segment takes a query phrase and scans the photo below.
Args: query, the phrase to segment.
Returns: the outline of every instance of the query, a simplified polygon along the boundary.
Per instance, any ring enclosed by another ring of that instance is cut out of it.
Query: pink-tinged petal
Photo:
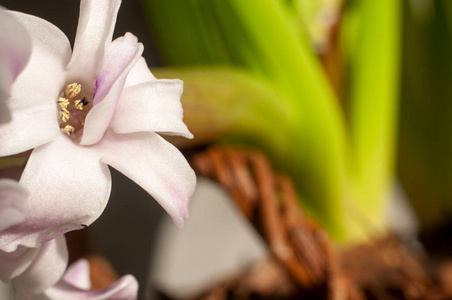
[[[111,179],[108,167],[100,162],[96,149],[92,147],[81,147],[77,145],[67,136],[60,134],[60,136],[52,142],[37,148],[32,152],[19,183],[28,190],[30,196],[26,200],[27,205],[31,212],[27,219],[21,223],[13,226],[0,233],[0,250],[7,251],[14,251],[19,244],[29,247],[39,247],[43,241],[49,240],[69,231],[80,229],[94,222],[100,216],[106,205],[111,191]]]
[[[48,299],[59,300],[57,299],[74,300],[78,300],[82,299],[87,300],[104,300],[108,299],[113,300],[137,300],[138,283],[134,277],[130,275],[125,275],[108,287],[101,290],[84,290],[76,287],[64,281],[60,281],[54,286],[48,289],[45,293]]]
[[[137,38],[130,33],[126,33],[124,37],[119,38],[114,41],[108,49],[105,56],[102,67],[96,82],[95,93],[93,101],[93,107],[87,115],[85,122],[83,135],[80,144],[83,145],[93,145],[101,140],[113,116],[119,98],[123,90],[125,81],[128,74],[142,54],[143,50],[143,45],[137,42]]]
[[[147,132],[119,135],[108,131],[99,146],[102,151],[102,161],[116,169],[134,181],[154,197],[157,202],[165,209],[172,218],[174,223],[179,227],[183,226],[184,221],[188,216],[188,205],[189,199],[194,190],[196,179],[194,172],[180,151],[157,134],[152,132]]]
[[[18,299],[20,294],[28,295],[31,294],[40,294],[59,281],[62,277],[66,269],[68,261],[68,251],[65,237],[62,235],[58,237],[42,244],[37,255],[30,266],[19,276],[13,279],[13,284],[15,289],[18,294]]]
[[[0,179],[0,231],[1,231],[11,226],[19,223],[23,221],[27,216],[29,211],[25,203],[28,193],[24,188],[19,185],[17,181],[12,180],[8,179]]]
[[[73,286],[81,289],[88,290],[91,288],[90,269],[89,262],[85,259],[79,259],[70,266],[67,270],[62,280]]]
[[[11,120],[8,107],[5,104],[6,99],[10,96],[10,89],[13,82],[19,74],[24,68],[28,61],[31,51],[31,40],[25,28],[8,12],[4,9],[0,7],[0,89],[0,123],[4,123]]]
[[[68,67],[68,75],[69,81],[76,81],[81,83],[91,91],[94,87],[94,83],[101,68],[101,64],[106,50],[111,42],[117,15],[121,1],[119,0],[81,0],[79,19],[72,57]],[[82,77],[84,82],[79,82]]]
[[[181,135],[188,138],[194,137],[183,122],[183,111],[180,99],[183,89],[183,81],[175,79],[162,79],[143,83],[124,89],[119,101],[113,118],[110,125],[113,130],[118,133],[130,133],[144,131],[151,131],[174,135]]]
[[[139,59],[133,68],[132,68],[127,77],[125,85],[125,88],[145,82],[150,81],[156,80],[155,76],[152,74],[144,58],[140,57]]]
[[[19,246],[15,251],[11,252],[4,252],[0,250],[0,280],[5,282],[10,280],[13,278],[18,276],[24,272],[28,268],[39,253],[39,248],[30,248]]]
[[[65,82],[65,68],[71,54],[70,45],[65,35],[56,27],[50,23],[37,17],[15,12],[11,13],[26,29],[31,38],[33,50],[27,65],[17,78],[11,89],[11,97],[7,100],[7,104],[11,111],[12,121],[8,123],[0,125],[0,156],[20,153],[51,141],[60,133],[57,117],[57,107],[56,102]]]

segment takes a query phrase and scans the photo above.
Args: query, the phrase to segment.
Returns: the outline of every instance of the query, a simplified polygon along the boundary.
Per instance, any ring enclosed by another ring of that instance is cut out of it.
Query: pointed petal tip
[[[184,229],[183,228],[185,224],[185,220],[182,218],[180,218],[172,217],[173,224],[178,228],[180,229]]]
[[[91,282],[89,274],[90,272],[90,266],[88,260],[81,258],[76,261],[69,266],[63,278],[63,280],[72,285],[78,288],[83,289],[89,290],[91,287]]]
[[[172,220],[174,224],[177,228],[181,229],[184,227],[185,223],[189,216],[188,209],[182,209],[180,212],[180,214],[176,216],[172,215],[171,216]]]
[[[194,137],[194,135],[189,131],[187,131],[189,132],[182,136],[188,139],[193,139]]]
[[[113,295],[111,295],[109,299],[131,299],[129,300],[138,298],[137,297],[138,290],[139,286],[138,282],[135,277],[129,274],[122,276],[118,281],[108,288],[106,289],[112,289],[116,290]]]

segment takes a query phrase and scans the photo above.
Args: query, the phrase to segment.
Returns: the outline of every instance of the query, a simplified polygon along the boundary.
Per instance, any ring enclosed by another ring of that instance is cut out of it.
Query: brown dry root
[[[210,147],[206,151],[198,153],[192,158],[192,164],[197,174],[214,179],[229,191],[237,205],[266,241],[272,253],[272,257],[258,265],[246,270],[239,276],[221,283],[197,299],[327,299],[336,300],[379,299],[452,299],[452,294],[447,294],[444,288],[439,288],[427,275],[419,260],[409,253],[403,245],[394,238],[389,238],[373,245],[359,246],[340,254],[324,230],[303,213],[292,181],[287,177],[273,172],[266,157],[258,151],[240,148]],[[443,270],[437,281],[452,279],[452,266]],[[442,285],[447,286],[452,281],[448,281]]]
[[[316,299],[347,300],[363,299],[360,292],[344,273],[338,257],[325,231],[303,214],[299,207],[297,195],[291,180],[287,177],[273,172],[267,159],[262,153],[253,150],[212,147],[206,151],[193,156],[193,166],[199,175],[212,178],[227,188],[240,209],[262,235],[269,246],[273,257],[252,269],[245,272],[239,278],[235,278],[216,287],[201,298],[206,299],[221,299],[278,298],[282,299],[304,297]]]
[[[341,256],[343,266],[346,272],[349,276],[363,291],[369,298],[378,299],[427,299],[434,291],[434,287],[433,283],[420,263],[418,258],[416,258],[396,239],[392,237],[388,237],[371,243],[356,246],[343,252]]]

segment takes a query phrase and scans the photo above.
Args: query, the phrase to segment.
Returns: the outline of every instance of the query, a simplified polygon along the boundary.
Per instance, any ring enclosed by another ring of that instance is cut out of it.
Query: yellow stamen
[[[77,83],[71,83],[73,84],[69,84],[66,89],[65,94],[68,99],[71,100],[77,96],[80,93],[81,89],[81,84]]]
[[[74,102],[74,106],[75,104],[76,109],[81,110],[83,110],[84,104],[83,105],[83,100],[77,100]]]
[[[64,132],[68,135],[70,136],[74,131],[75,129],[74,127],[70,125],[66,125],[64,128]]]
[[[65,108],[61,108],[61,110],[62,114],[61,119],[63,123],[66,123],[70,117],[70,112]]]
[[[61,97],[58,99],[58,103],[59,107],[63,109],[63,108],[66,109],[69,104],[69,100],[65,98]]]

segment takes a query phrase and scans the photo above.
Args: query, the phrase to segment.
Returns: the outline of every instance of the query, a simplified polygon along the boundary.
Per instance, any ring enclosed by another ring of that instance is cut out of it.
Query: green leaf
[[[214,26],[201,17],[201,11],[196,0],[186,0],[182,1],[176,0],[142,0],[144,9],[148,16],[150,28],[159,47],[161,55],[167,65],[183,65],[210,64],[229,60],[227,59],[226,52],[221,50],[221,45],[216,45],[206,36],[216,36],[210,32],[216,30]]]
[[[392,0],[371,1],[367,0],[358,0],[360,15],[360,26],[355,51],[351,59],[350,124],[353,165],[352,173],[355,198],[356,202],[370,222],[378,228],[384,227],[384,218],[385,198],[392,184],[397,118],[399,75],[400,20],[401,2]]]

